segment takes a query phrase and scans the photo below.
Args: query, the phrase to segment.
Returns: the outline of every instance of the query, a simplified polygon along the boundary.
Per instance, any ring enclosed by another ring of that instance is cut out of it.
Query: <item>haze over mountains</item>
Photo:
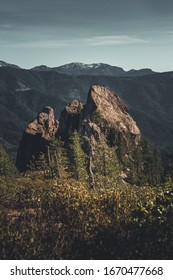
[[[86,102],[86,96],[91,86],[95,84],[104,86],[116,92],[125,102],[129,106],[129,111],[137,123],[142,133],[143,137],[149,139],[151,143],[163,149],[168,148],[172,146],[173,132],[173,72],[155,73],[149,69],[135,70],[125,71],[121,68],[100,63],[88,65],[80,63],[73,63],[58,67],[51,68],[44,66],[39,66],[29,70],[22,69],[15,65],[0,61],[0,110],[1,114],[0,123],[1,128],[0,135],[0,139],[14,156],[16,153],[18,144],[24,129],[29,121],[34,118],[37,112],[41,111],[44,106],[51,106],[55,111],[55,115],[57,119],[64,106],[74,99],[79,99],[83,102]]]

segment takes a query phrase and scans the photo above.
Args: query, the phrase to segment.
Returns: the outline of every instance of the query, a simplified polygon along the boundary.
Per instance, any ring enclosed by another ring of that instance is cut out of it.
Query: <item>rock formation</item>
[[[118,146],[123,143],[124,154],[122,155],[132,159],[133,157],[132,151],[137,147],[141,137],[140,131],[132,117],[129,114],[126,106],[120,98],[116,94],[101,86],[93,85],[89,91],[86,104],[84,106],[79,100],[73,100],[70,105],[65,107],[60,115],[59,124],[55,119],[53,110],[49,107],[45,107],[42,112],[38,114],[37,118],[27,126],[22,137],[18,151],[17,160],[17,166],[20,171],[25,171],[29,162],[33,156],[37,159],[40,153],[45,152],[50,139],[53,135],[60,137],[63,141],[68,142],[73,132],[76,130],[89,141],[85,143],[84,148],[88,154],[90,159],[92,158],[92,146],[96,145],[99,137],[103,137],[108,146]]]
[[[91,182],[93,182],[92,169],[92,159],[95,148],[94,148],[100,138],[104,139],[106,144],[109,146],[117,146],[117,153],[120,162],[122,166],[122,177],[128,181],[131,171],[128,167],[133,165],[135,151],[137,150],[140,142],[141,136],[140,131],[132,117],[129,115],[127,107],[119,97],[114,93],[104,87],[94,85],[90,90],[88,95],[87,102],[82,111],[81,114],[79,126],[79,133],[90,141],[85,141],[85,147],[87,152],[89,156],[88,165],[89,174],[91,178]]]
[[[66,141],[71,136],[74,131],[75,130],[79,131],[79,125],[81,113],[82,109],[83,111],[83,106],[81,102],[77,100],[73,100],[70,105],[65,107],[61,113],[59,123],[59,129],[58,133],[63,140]]]
[[[86,135],[90,137],[93,133],[97,134],[101,132],[105,134],[106,138],[112,142],[115,139],[110,139],[117,133],[122,134],[123,137],[126,138],[127,134],[134,140],[134,145],[137,145],[140,140],[141,136],[139,129],[136,124],[132,117],[129,115],[127,107],[123,102],[116,94],[105,88],[101,86],[94,85],[89,92],[87,102],[82,111],[80,121],[79,130],[82,135]]]
[[[37,118],[30,123],[25,130],[22,137],[18,150],[17,156],[16,165],[20,171],[26,171],[27,167],[27,166],[30,162],[33,156],[37,160],[41,152],[44,153],[46,152],[46,148],[48,144],[50,139],[57,133],[59,124],[57,120],[55,120],[53,108],[47,106],[43,108],[43,110],[37,116]]]

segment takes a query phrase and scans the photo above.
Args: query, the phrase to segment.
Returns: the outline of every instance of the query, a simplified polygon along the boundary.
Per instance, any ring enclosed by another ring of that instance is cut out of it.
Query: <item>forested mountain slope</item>
[[[141,131],[143,137],[149,139],[153,144],[162,148],[166,148],[172,146],[173,130],[173,94],[173,74],[172,72],[135,77],[125,77],[72,75],[60,74],[54,71],[36,71],[20,69],[9,67],[0,67],[0,109],[1,113],[0,122],[1,127],[0,136],[1,140],[12,154],[16,154],[17,147],[19,140],[26,125],[44,106],[49,105],[54,109],[56,118],[58,118],[63,106],[75,99],[79,99],[83,102],[86,102],[86,97],[90,87],[94,84],[102,85],[114,91],[124,100],[128,107],[130,113],[136,121]]]

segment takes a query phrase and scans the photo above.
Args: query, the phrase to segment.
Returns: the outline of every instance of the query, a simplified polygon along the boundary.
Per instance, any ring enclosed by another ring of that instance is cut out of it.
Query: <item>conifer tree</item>
[[[81,139],[77,131],[75,130],[73,134],[71,139],[72,141],[71,147],[72,155],[72,164],[71,168],[74,173],[74,175],[77,180],[81,180],[85,181],[87,178],[87,170],[86,172],[87,164],[87,157],[82,148],[82,144]]]
[[[46,156],[44,153],[41,153],[39,156],[39,158],[37,162],[36,163],[36,169],[43,172],[44,174],[44,176],[45,178],[48,170],[48,164]]]
[[[37,179],[38,175],[37,171],[41,169],[39,168],[38,167],[37,160],[36,160],[34,155],[33,154],[31,160],[30,160],[28,165],[27,166],[27,176],[28,176],[33,180]]]
[[[155,150],[149,145],[148,141],[144,140],[142,142],[143,166],[143,177],[142,179],[143,183],[147,183],[151,185],[157,185],[160,183],[162,176],[163,170],[162,165],[161,158],[157,150],[155,148]]]
[[[161,157],[157,149],[154,149],[153,154],[153,160],[155,164],[154,163],[153,178],[153,184],[155,185],[159,185],[161,182],[163,178],[163,166],[162,162]]]
[[[64,146],[63,148],[63,143],[61,140],[54,137],[53,136],[48,147],[47,148],[47,153],[48,169],[50,174],[52,178],[57,177],[62,178],[66,169],[67,169],[67,156],[65,150]]]
[[[133,184],[139,185],[142,184],[143,172],[143,161],[142,148],[140,144],[138,146],[137,145],[133,151],[132,156],[132,157],[129,161],[129,170],[130,168],[129,179],[130,183]]]
[[[2,144],[0,144],[0,176],[12,177],[16,175],[17,173],[17,172],[16,168],[14,164],[5,150]]]
[[[120,180],[120,174],[121,172],[119,163],[117,158],[116,149],[115,147],[110,147],[107,145],[105,140],[103,136],[100,136],[94,148],[93,155],[93,162],[94,166],[93,170],[95,177],[95,181],[102,184],[103,183],[107,184],[114,182],[119,182]]]
[[[88,148],[87,147],[88,153],[87,169],[88,178],[90,186],[91,187],[93,188],[94,187],[95,179],[93,171],[93,149],[89,139],[87,137],[86,141]]]

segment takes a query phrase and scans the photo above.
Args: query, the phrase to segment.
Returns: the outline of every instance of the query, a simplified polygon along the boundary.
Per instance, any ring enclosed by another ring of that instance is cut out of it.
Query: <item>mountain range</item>
[[[32,68],[31,70],[38,71],[55,71],[59,73],[73,75],[91,75],[98,76],[102,75],[107,76],[139,76],[149,74],[153,74],[154,72],[150,69],[146,69],[136,70],[132,69],[126,72],[123,68],[102,63],[85,64],[83,63],[71,63],[69,64],[64,65],[57,67],[53,67],[53,68],[43,65]]]
[[[167,149],[172,146],[173,132],[173,72],[156,73],[149,69],[124,71],[122,68],[101,63],[88,65],[80,63],[73,63],[62,66],[51,68],[44,66],[39,66],[29,70],[23,69],[15,65],[0,61],[0,113],[1,111],[0,124],[1,128],[0,135],[0,140],[15,157],[22,133],[28,122],[35,118],[36,113],[41,111],[44,106],[50,106],[54,109],[56,118],[58,118],[64,106],[69,103],[74,99],[79,99],[85,103],[88,92],[91,86],[95,84],[103,86],[117,93],[127,105],[131,114],[139,127],[143,138],[147,139],[154,145],[162,149]]]

